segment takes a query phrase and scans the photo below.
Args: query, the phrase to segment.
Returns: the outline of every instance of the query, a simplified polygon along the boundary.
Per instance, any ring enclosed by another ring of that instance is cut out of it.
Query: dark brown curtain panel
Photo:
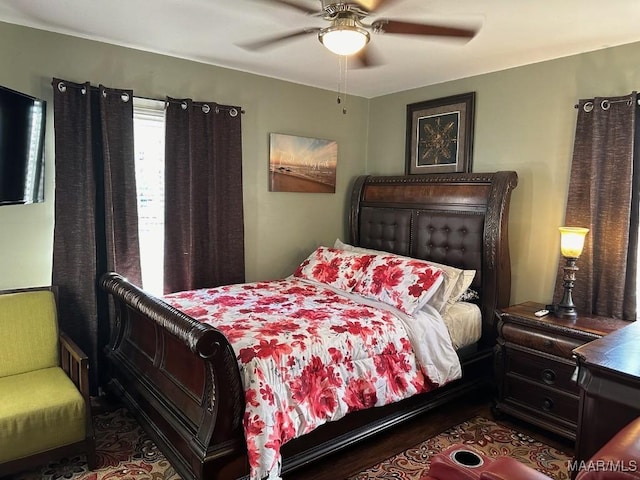
[[[638,178],[636,144],[638,137],[638,98],[635,92],[624,97],[581,99],[577,107],[578,114],[565,221],[565,225],[589,228],[583,253],[577,264],[579,269],[573,295],[574,302],[579,312],[632,320],[636,319],[636,288],[638,233]],[[555,300],[562,298],[562,270],[559,269],[556,285]],[[561,257],[561,266],[565,263]]]
[[[54,92],[55,166],[55,217],[52,283],[58,287],[59,322],[62,329],[74,339],[89,357],[92,393],[96,394],[104,368],[103,350],[109,340],[110,326],[106,295],[98,288],[97,281],[104,272],[113,270],[123,274],[135,283],[140,284],[140,271],[133,138],[133,121],[132,92],[101,87],[97,88],[54,78],[52,83]]]
[[[186,100],[168,99],[166,115],[165,164],[165,293],[242,282],[245,278],[242,173],[241,123],[241,108]]]

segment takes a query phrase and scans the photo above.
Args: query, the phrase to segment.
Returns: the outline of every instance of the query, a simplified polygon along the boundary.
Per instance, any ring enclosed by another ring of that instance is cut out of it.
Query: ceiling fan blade
[[[441,25],[423,24],[383,19],[373,22],[371,26],[375,33],[408,34],[434,36],[444,36],[462,38],[473,38],[476,34],[478,30],[450,27]]]
[[[380,56],[375,48],[370,44],[351,57],[354,59],[356,66],[353,68],[366,68],[373,67],[377,66],[381,64]]]
[[[313,9],[300,4],[298,2],[286,0],[268,0],[269,2],[274,3],[278,3],[298,10],[308,14],[317,14],[319,9]]]
[[[385,9],[391,6],[396,3],[399,3],[404,0],[357,0],[357,3],[363,7],[369,12],[373,12],[379,10],[381,7]]]
[[[260,40],[251,42],[242,43],[237,45],[247,50],[255,51],[275,46],[278,43],[294,39],[309,34],[316,33],[321,29],[317,28],[309,28]]]

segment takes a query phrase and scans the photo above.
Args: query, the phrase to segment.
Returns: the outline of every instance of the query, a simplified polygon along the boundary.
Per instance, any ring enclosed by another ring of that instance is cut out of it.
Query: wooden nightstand
[[[629,324],[625,321],[602,317],[585,315],[573,320],[557,318],[552,314],[542,317],[535,317],[534,312],[543,309],[544,305],[532,302],[527,302],[498,311],[498,336],[494,360],[495,373],[498,393],[495,404],[496,413],[509,414],[575,441],[579,408],[579,388],[575,380],[576,362],[572,353],[573,349],[606,335]]]

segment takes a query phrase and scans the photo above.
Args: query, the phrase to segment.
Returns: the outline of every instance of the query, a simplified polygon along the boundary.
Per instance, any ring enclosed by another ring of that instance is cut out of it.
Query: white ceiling
[[[403,0],[391,2],[366,19],[366,23],[382,18],[427,23],[443,23],[464,27],[479,26],[479,33],[468,42],[389,34],[373,35],[369,47],[382,64],[369,68],[350,69],[347,76],[347,92],[367,98],[602,48],[640,41],[640,0]],[[328,26],[324,20],[267,0],[0,0],[0,21],[28,26],[197,61],[332,90],[337,88],[339,80],[339,58],[328,52],[312,34],[282,43],[277,47],[258,52],[247,51],[237,44],[307,28]],[[300,5],[321,10],[319,0],[296,0]]]

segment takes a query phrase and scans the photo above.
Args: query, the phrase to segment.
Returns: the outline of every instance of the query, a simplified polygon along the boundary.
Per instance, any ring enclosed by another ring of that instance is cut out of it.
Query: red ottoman
[[[461,444],[457,444],[450,447],[433,457],[428,474],[422,477],[422,480],[479,480],[481,473],[487,469],[494,460],[469,447]]]

